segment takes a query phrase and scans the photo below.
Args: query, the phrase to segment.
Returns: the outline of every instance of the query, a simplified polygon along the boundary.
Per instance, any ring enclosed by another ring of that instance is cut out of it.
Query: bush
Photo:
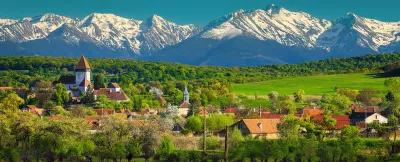
[[[213,150],[222,149],[223,144],[221,143],[220,142],[219,138],[214,136],[210,136],[212,137],[206,137],[206,149],[209,150]],[[203,147],[203,138],[201,138],[201,149],[205,149]]]

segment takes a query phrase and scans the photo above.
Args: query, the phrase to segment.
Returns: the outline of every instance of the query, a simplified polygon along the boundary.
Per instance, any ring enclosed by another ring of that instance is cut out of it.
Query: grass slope
[[[237,94],[242,93],[248,95],[254,95],[256,92],[260,95],[265,95],[271,91],[276,91],[281,94],[285,94],[290,95],[300,89],[303,89],[307,95],[319,95],[335,93],[334,89],[335,87],[355,89],[361,90],[365,88],[372,88],[378,90],[382,96],[385,93],[386,89],[384,85],[385,78],[376,78],[373,76],[365,74],[344,74],[342,75],[330,75],[316,76],[304,77],[288,78],[258,82],[242,84],[236,84],[232,85],[233,91]]]

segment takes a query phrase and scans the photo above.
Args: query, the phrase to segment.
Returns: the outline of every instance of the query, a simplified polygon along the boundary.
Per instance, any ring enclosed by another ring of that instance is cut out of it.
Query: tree
[[[195,115],[194,116],[190,116],[186,121],[185,128],[186,129],[193,132],[197,132],[201,131],[203,127],[203,123],[201,118],[199,116]]]
[[[94,85],[94,89],[99,90],[97,89],[104,88],[105,88],[104,78],[104,74],[103,73],[99,73],[95,76]]]
[[[326,134],[328,129],[336,128],[335,127],[337,122],[335,118],[334,118],[330,115],[325,115],[321,124],[321,125],[324,129],[324,134],[323,132],[324,136]]]
[[[349,112],[350,111],[349,107],[352,103],[348,97],[342,95],[336,94],[331,94],[329,95],[324,95],[321,100],[322,104],[321,103],[321,108],[328,112],[330,112],[333,114],[344,114]]]
[[[356,101],[358,94],[359,96],[359,91],[357,90],[352,90],[348,88],[339,88],[337,89],[336,90],[337,94],[341,95],[346,96],[352,101]]]
[[[238,128],[235,127],[232,132],[228,134],[229,136],[228,141],[229,139],[229,145],[230,147],[234,147],[238,144],[244,140],[244,138],[241,132]]]
[[[395,78],[390,78],[386,80],[385,80],[384,84],[389,90],[390,91],[396,93],[400,93],[400,78],[398,77],[393,77]]]
[[[44,103],[48,101],[50,101],[52,95],[53,89],[52,91],[52,86],[51,82],[41,81],[36,83],[34,89],[35,94],[35,98],[38,100],[38,104],[39,106],[43,106]]]
[[[108,108],[112,107],[111,105],[111,101],[106,97],[108,96],[102,95],[98,95],[97,97],[97,101],[100,103],[95,105],[97,106],[95,107],[104,108]]]
[[[302,103],[304,100],[304,94],[305,94],[304,90],[300,89],[298,91],[293,94],[295,99],[295,102]]]
[[[275,91],[270,91],[272,92],[268,93],[268,95],[271,105],[272,103],[272,107],[275,111],[279,109],[280,109],[279,100],[279,93]]]
[[[93,87],[90,85],[89,85],[88,89],[87,89],[82,98],[82,102],[85,103],[91,104],[95,102],[95,99]]]
[[[280,133],[280,138],[286,140],[297,140],[298,138],[300,126],[300,119],[292,115],[286,115],[282,117],[281,118],[281,123],[278,124],[278,129]]]
[[[44,113],[45,115],[50,116],[54,115],[56,112],[56,108],[54,102],[50,101],[48,101],[44,103],[43,106],[45,112]]]
[[[360,92],[361,93],[357,96],[357,100],[362,102],[366,105],[376,105],[380,102],[376,99],[379,99],[378,94],[379,93],[375,90],[371,88],[367,88]]]
[[[340,137],[340,146],[341,152],[339,157],[339,161],[356,161],[356,160],[361,148],[360,147],[359,132],[361,131],[355,126],[346,126],[342,128],[342,129]]]
[[[141,151],[142,145],[138,137],[129,136],[129,140],[128,138],[126,145],[125,143],[126,157],[127,161],[129,162],[135,157],[140,157],[142,153]]]
[[[0,110],[6,110],[14,112],[17,112],[19,110],[19,106],[23,104],[24,102],[24,100],[18,96],[18,95],[14,93],[9,93],[6,98],[4,98],[0,104]]]
[[[215,113],[206,118],[206,125],[208,130],[212,131],[221,130],[228,126],[232,125],[234,122],[233,116],[229,114],[219,114]]]
[[[63,84],[59,83],[57,85],[56,83],[54,94],[55,100],[57,105],[61,105],[69,101],[69,95],[68,95],[66,87]]]
[[[166,159],[170,153],[171,154],[175,149],[175,146],[170,136],[163,136],[161,142],[161,143],[158,149],[157,153],[161,160],[166,160]]]

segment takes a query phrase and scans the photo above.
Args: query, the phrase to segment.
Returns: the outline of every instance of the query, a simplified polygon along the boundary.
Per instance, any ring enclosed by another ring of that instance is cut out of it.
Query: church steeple
[[[77,86],[81,86],[81,83],[85,86],[89,84],[90,84],[90,78],[91,68],[87,60],[86,59],[82,53],[82,55],[78,63],[75,67],[75,78],[76,76],[75,85]]]
[[[81,56],[81,57],[78,63],[75,68],[76,72],[78,70],[90,70],[91,68],[89,64],[84,56],[83,52]]]
[[[184,93],[183,98],[183,102],[185,102],[189,103],[189,93],[187,89],[187,85],[185,85]]]

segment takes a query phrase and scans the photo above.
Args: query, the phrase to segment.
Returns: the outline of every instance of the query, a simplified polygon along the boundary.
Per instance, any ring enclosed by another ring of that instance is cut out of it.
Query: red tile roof
[[[119,101],[125,101],[130,100],[128,96],[123,92],[112,92],[107,95],[107,96],[110,100]]]
[[[201,115],[208,115],[208,113],[205,109],[201,109],[199,113]]]
[[[255,134],[270,133],[276,133],[278,132],[278,128],[277,128],[280,121],[279,119],[243,119],[243,121],[246,126],[249,130],[251,134]],[[261,130],[259,126],[259,125],[261,124]]]
[[[318,109],[314,107],[309,106],[305,107],[302,111],[302,114],[307,114],[311,116],[320,115],[324,113],[324,110]]]
[[[115,110],[113,109],[103,109],[99,108],[101,109],[93,109],[93,112],[94,110],[97,114],[97,115],[101,116],[102,115],[110,115],[115,113]]]
[[[157,99],[158,99],[158,102],[162,105],[166,104],[167,102],[160,94]]]
[[[109,88],[100,88],[99,90],[95,90],[94,93],[94,95],[104,95],[111,100],[118,101],[125,101],[130,100],[128,96],[123,92],[111,92],[111,89]]]
[[[178,107],[181,108],[190,108],[190,103],[189,103],[185,101],[186,102],[184,102]]]
[[[78,63],[75,68],[75,70],[82,70],[91,69],[91,68],[83,54],[82,55]]]
[[[235,113],[239,110],[236,108],[227,108],[222,112],[225,113]]]
[[[44,110],[40,108],[38,108],[34,105],[27,105],[28,109],[29,108],[28,112],[35,114],[39,116],[42,116]]]
[[[333,118],[335,118],[336,122],[335,129],[341,129],[345,126],[350,125],[350,121],[349,116],[345,115],[334,115]],[[319,115],[317,116],[313,116],[313,119],[317,121],[319,123],[323,121],[324,115]]]

